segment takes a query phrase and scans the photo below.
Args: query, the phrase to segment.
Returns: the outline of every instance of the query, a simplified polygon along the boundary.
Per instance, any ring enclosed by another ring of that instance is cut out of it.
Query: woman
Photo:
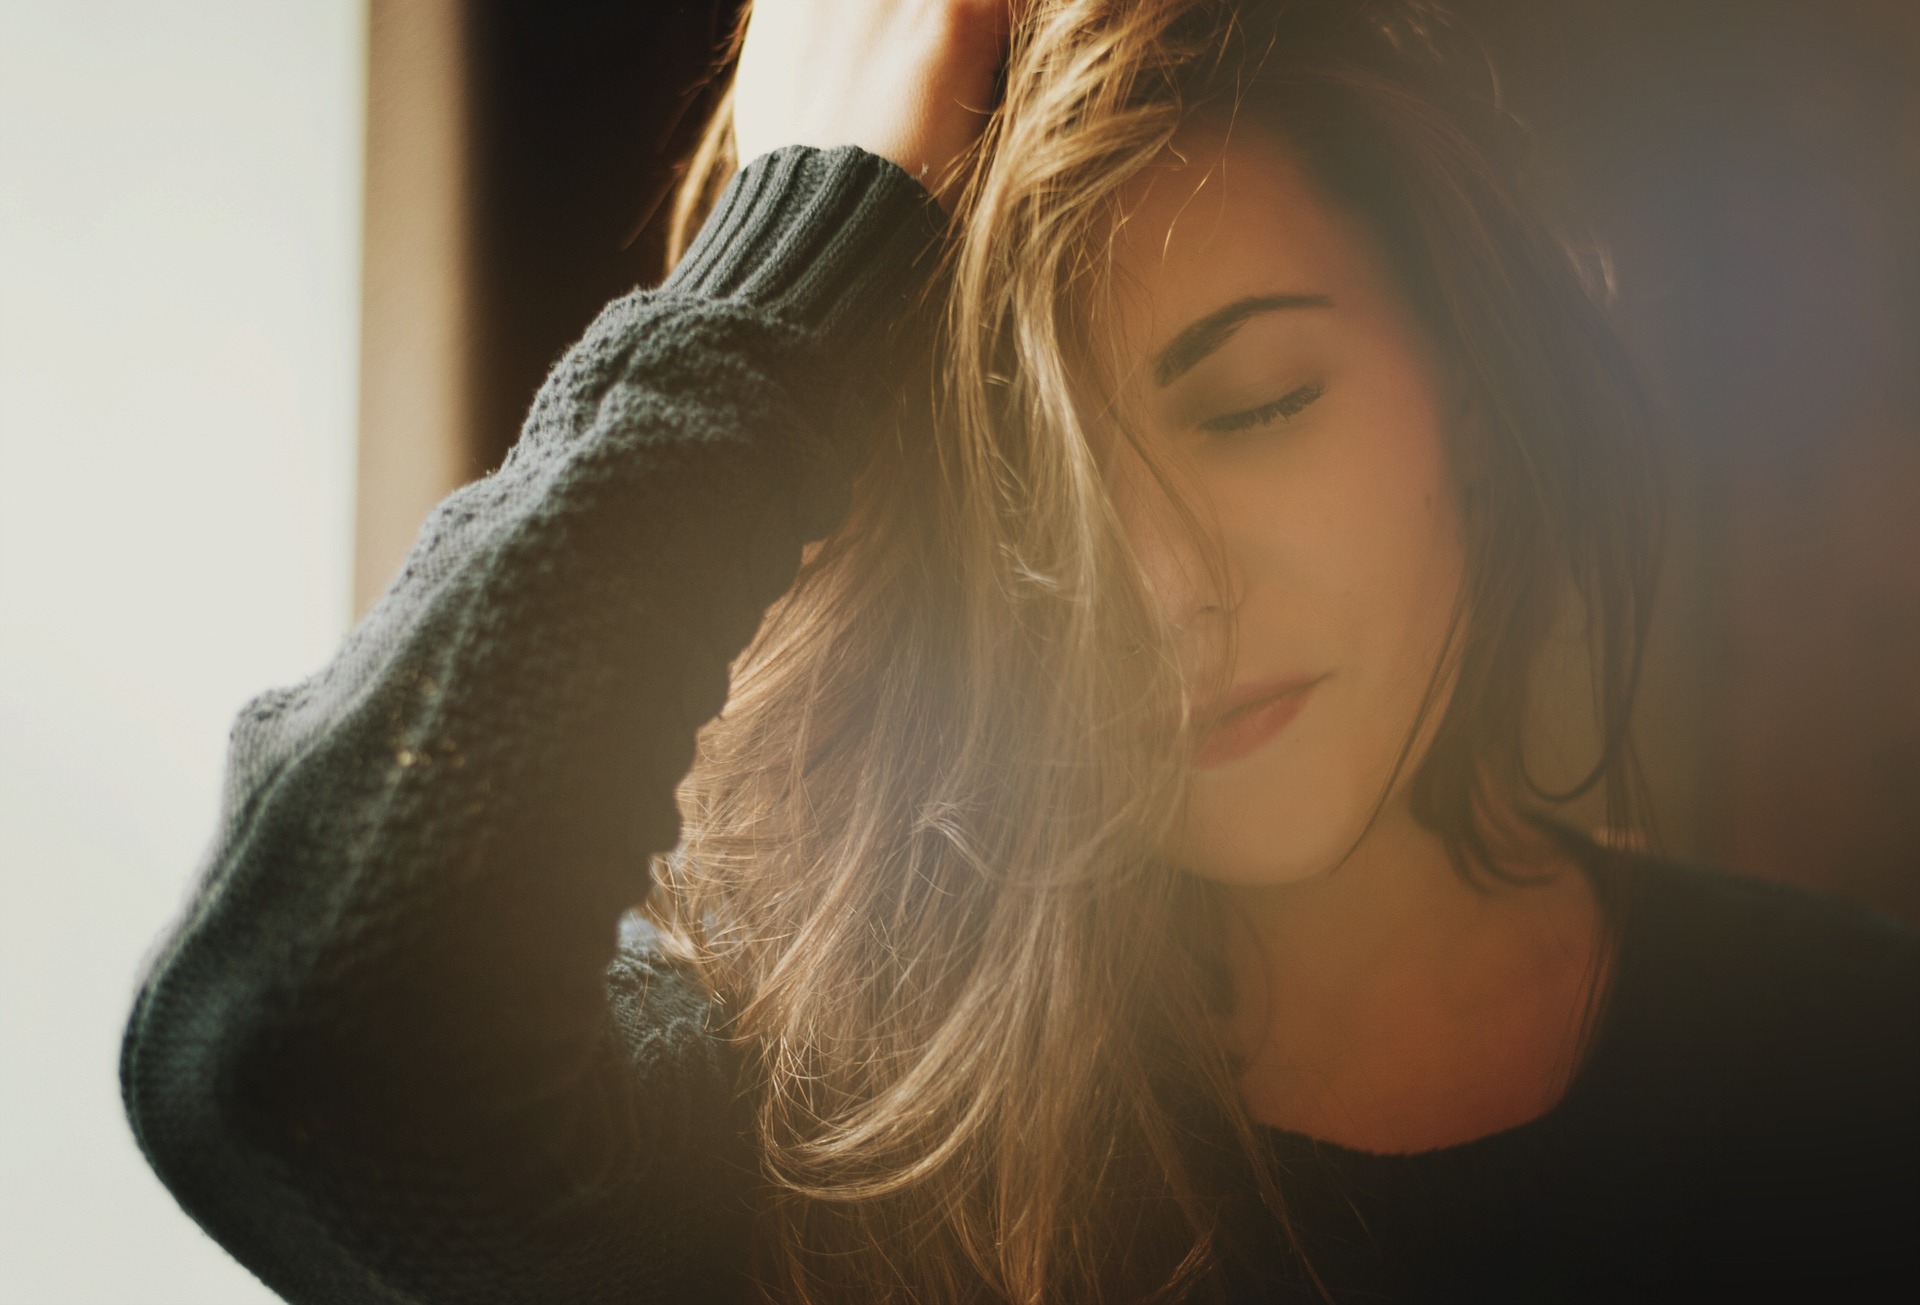
[[[1631,817],[1627,717],[1649,603],[1652,523],[1647,425],[1628,370],[1572,263],[1523,203],[1519,146],[1432,5],[1192,0],[796,0],[766,4],[747,31],[734,92],[681,197],[688,246],[665,285],[613,304],[548,380],[504,469],[441,505],[390,592],[319,676],[249,705],[236,728],[223,830],[202,886],[143,985],[126,1038],[122,1086],[140,1144],[191,1215],[293,1301],[1692,1299],[1709,1288],[1912,1279],[1920,946],[1909,932],[1841,906],[1608,850],[1560,826],[1526,761],[1529,682],[1567,621],[1590,643],[1602,750],[1585,783]]]

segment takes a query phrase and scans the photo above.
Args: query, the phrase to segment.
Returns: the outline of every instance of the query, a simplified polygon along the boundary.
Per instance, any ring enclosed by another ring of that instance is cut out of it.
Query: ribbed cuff
[[[790,146],[755,159],[731,179],[699,233],[661,288],[754,304],[815,333],[832,346],[847,347],[886,334],[901,320],[930,276],[945,217],[926,189],[897,165],[853,146],[824,150]]]

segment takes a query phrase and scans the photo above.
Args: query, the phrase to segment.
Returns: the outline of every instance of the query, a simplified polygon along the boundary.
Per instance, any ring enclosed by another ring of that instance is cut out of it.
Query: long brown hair
[[[1097,1301],[1178,1297],[1199,1291],[1223,1252],[1221,1156],[1246,1165],[1283,1222],[1285,1202],[1238,1095],[1221,1028],[1230,999],[1211,890],[1154,855],[1179,807],[1184,757],[1163,723],[1181,719],[1187,688],[1107,492],[1090,306],[1101,301],[1118,196],[1196,112],[1251,122],[1291,143],[1324,191],[1378,236],[1474,416],[1454,434],[1468,564],[1452,690],[1413,777],[1415,808],[1468,870],[1499,871],[1504,814],[1540,804],[1526,764],[1526,683],[1556,614],[1573,594],[1591,640],[1603,753],[1587,780],[1620,802],[1632,794],[1626,723],[1652,589],[1652,469],[1644,405],[1582,271],[1526,201],[1523,152],[1474,52],[1440,8],[1421,3],[1038,0],[1014,36],[1003,99],[971,164],[942,275],[938,361],[872,436],[847,523],[814,554],[736,667],[726,713],[706,729],[681,797],[686,836],[660,864],[650,909],[714,992],[727,1032],[747,1048],[765,1178],[756,1231],[764,1288],[780,1300]],[[675,247],[683,245],[734,164],[724,108],[680,191]]]

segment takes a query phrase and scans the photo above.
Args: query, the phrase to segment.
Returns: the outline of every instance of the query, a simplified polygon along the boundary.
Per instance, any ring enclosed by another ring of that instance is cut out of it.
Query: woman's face
[[[1179,633],[1196,694],[1200,735],[1187,810],[1167,852],[1180,865],[1207,878],[1238,884],[1288,883],[1332,869],[1362,835],[1392,776],[1444,648],[1464,565],[1444,435],[1450,404],[1423,331],[1365,230],[1319,197],[1285,149],[1243,130],[1231,137],[1191,131],[1130,192],[1115,243],[1121,411],[1211,547],[1215,568],[1147,462],[1124,441],[1114,460],[1115,489],[1128,533],[1145,564],[1154,597]],[[1380,820],[1409,820],[1404,789],[1446,701],[1435,701]]]

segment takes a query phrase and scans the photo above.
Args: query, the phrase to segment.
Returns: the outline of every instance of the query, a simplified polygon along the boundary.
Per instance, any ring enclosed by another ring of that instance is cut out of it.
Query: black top
[[[508,464],[437,508],[393,586],[323,671],[249,703],[234,726],[220,830],[197,890],[155,954],[126,1031],[120,1077],[140,1147],[190,1215],[279,1294],[294,1302],[714,1302],[742,1294],[753,1157],[734,1092],[736,1066],[695,983],[663,960],[630,908],[648,890],[647,859],[678,837],[672,790],[691,760],[694,733],[723,703],[727,665],[795,574],[801,547],[843,516],[857,414],[897,385],[901,336],[937,240],[937,209],[899,168],[859,151],[785,150],[753,163],[731,184],[690,254],[662,287],[616,301],[548,378]],[[1275,1134],[1312,1259],[1338,1298],[1364,1299],[1659,1299],[1708,1280],[1915,1273],[1920,941],[1884,920],[1798,893],[1650,864],[1626,929],[1611,1010],[1588,1065],[1561,1107],[1522,1129],[1416,1157],[1373,1157]],[[1249,1198],[1238,1209],[1232,1287],[1245,1300],[1288,1298],[1301,1277],[1270,1217]]]
[[[1271,1135],[1311,1260],[1340,1300],[1609,1301],[1701,1299],[1708,1285],[1745,1287],[1744,1299],[1822,1299],[1840,1285],[1920,1287],[1920,938],[1890,920],[1800,891],[1591,849],[1588,870],[1630,890],[1610,1001],[1582,1069],[1557,1107],[1535,1121],[1465,1144],[1401,1157],[1372,1155],[1275,1130]],[[1300,1284],[1301,1272],[1256,1222],[1242,1286],[1246,1299],[1269,1299],[1276,1284]]]

